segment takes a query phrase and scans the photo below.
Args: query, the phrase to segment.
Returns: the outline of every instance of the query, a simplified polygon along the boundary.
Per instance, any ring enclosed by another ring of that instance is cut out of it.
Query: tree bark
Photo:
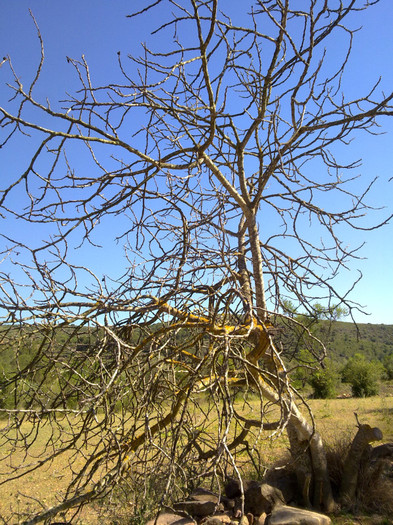
[[[262,255],[260,247],[260,239],[255,214],[251,212],[246,215],[248,233],[250,242],[252,265],[255,288],[255,302],[258,316],[260,320],[265,321],[267,317],[267,309],[265,292]]]
[[[359,425],[358,431],[352,443],[344,464],[343,475],[340,490],[340,502],[344,505],[348,505],[352,503],[355,497],[358,479],[361,458],[365,450],[369,444],[374,441],[378,441],[382,439],[382,433],[380,429],[376,427],[372,428],[369,424]]]
[[[306,504],[310,505],[312,500],[312,507],[316,509],[321,509],[327,512],[331,512],[335,510],[336,506],[333,496],[324,446],[321,438],[318,432],[308,422],[300,412],[294,402],[291,402],[291,409],[290,418],[288,424],[288,434],[290,438],[291,450],[292,457],[297,458],[299,452],[303,451],[303,455],[298,460],[299,466],[298,479],[301,483],[299,487],[301,491]],[[310,471],[306,470],[309,464]]]
[[[288,419],[287,430],[290,442],[291,455],[295,459],[296,471],[300,490],[306,505],[329,512],[335,511],[336,505],[333,496],[329,475],[325,451],[321,437],[301,413],[293,399],[283,394],[279,395],[263,378],[259,372],[252,368],[250,374],[256,383],[260,393],[273,403],[283,406]]]

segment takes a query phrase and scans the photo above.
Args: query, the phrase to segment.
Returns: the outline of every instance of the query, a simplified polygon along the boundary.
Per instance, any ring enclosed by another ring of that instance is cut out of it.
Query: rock
[[[204,517],[215,514],[217,512],[222,512],[224,509],[223,505],[216,500],[200,500],[192,499],[194,500],[189,500],[175,503],[173,506],[176,510],[185,512],[191,516],[199,518]]]
[[[372,448],[370,456],[371,461],[372,461],[384,458],[393,457],[393,443],[386,443]]]
[[[224,514],[216,514],[216,515],[205,518],[201,521],[201,525],[223,525],[230,524],[232,520],[231,521],[231,517],[227,514],[223,513]]]
[[[257,519],[255,522],[255,525],[265,525],[266,517],[267,519],[267,515],[264,511]]]
[[[289,471],[286,469],[278,468],[280,469],[273,469],[269,470],[264,478],[265,482],[279,489],[282,493],[286,504],[296,504],[299,498],[299,494],[297,480],[296,475],[294,471]]]
[[[246,515],[242,515],[244,516],[241,516],[239,523],[239,525],[250,525],[248,517]]]
[[[266,525],[331,525],[331,521],[329,517],[319,513],[287,506],[281,506],[274,509],[271,515],[266,519]]]
[[[270,513],[276,505],[284,505],[288,502],[279,488],[269,483],[252,481],[243,481],[245,503],[244,507],[246,513],[250,513],[256,516],[260,516],[263,512]],[[229,478],[225,487],[225,493],[229,501],[236,500],[234,511],[234,517],[240,517],[239,512],[240,507],[239,500],[241,493],[239,481],[233,478]],[[284,487],[288,494],[288,498],[292,498],[293,490],[289,489],[289,483]]]
[[[200,518],[206,517],[224,511],[224,505],[221,503],[218,495],[204,488],[198,488],[191,493],[187,500],[175,503],[174,508],[178,511],[185,512],[193,517]]]
[[[189,495],[188,499],[198,501],[215,501],[217,504],[219,501],[219,496],[215,493],[207,489],[203,488],[199,487],[201,488],[197,488]]]
[[[262,483],[249,487],[245,494],[245,513],[251,513],[255,516],[259,516],[264,512],[268,514],[271,513],[274,508],[281,505],[285,505],[286,502],[282,493],[279,489],[267,483]]]
[[[381,471],[382,475],[387,478],[393,478],[393,461],[392,461],[388,459],[379,460],[382,462]]]
[[[226,497],[221,499],[226,509],[231,510],[233,510],[235,507],[236,503],[235,499],[230,499]]]
[[[167,512],[163,512],[158,516],[157,520],[155,519],[150,520],[145,524],[148,525],[195,525],[195,521],[190,518],[180,515],[173,513]]]
[[[226,496],[230,499],[235,499],[241,497],[241,492],[239,480],[234,478],[228,478],[225,487],[225,492]],[[250,487],[254,486],[258,486],[258,482],[251,480],[243,480],[243,489],[245,493]]]
[[[255,520],[254,515],[250,513],[247,514],[247,520],[248,518],[249,525],[253,525]]]

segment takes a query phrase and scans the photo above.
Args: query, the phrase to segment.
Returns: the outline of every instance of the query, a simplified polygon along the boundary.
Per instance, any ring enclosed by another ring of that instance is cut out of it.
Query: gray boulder
[[[236,499],[241,497],[241,490],[239,480],[234,478],[228,477],[225,487],[225,493],[228,499]],[[251,487],[259,485],[258,481],[250,480],[243,480],[243,489],[245,493]]]
[[[266,513],[265,512],[260,515],[260,516],[256,518],[254,524],[257,525],[265,525],[267,517]]]
[[[214,501],[218,503],[219,501],[219,496],[215,493],[207,489],[200,487],[198,487],[190,494],[188,498],[193,500],[204,501]]]
[[[380,459],[393,458],[393,443],[386,443],[372,448],[371,450],[370,457],[371,461],[375,461]]]
[[[191,518],[169,512],[164,512],[159,515],[157,519],[153,519],[148,521],[146,524],[147,525],[196,525],[196,522],[191,519]]]
[[[276,469],[272,469],[268,471],[264,478],[264,482],[277,488],[282,492],[286,505],[296,505],[299,499],[299,495],[297,479],[295,472],[287,469],[278,468]]]
[[[201,525],[228,525],[232,523],[232,520],[230,515],[223,513],[222,513],[212,516],[204,518],[201,522]]]
[[[187,500],[185,501],[178,502],[173,505],[175,510],[185,512],[193,517],[200,518],[215,514],[217,512],[221,512],[225,509],[222,504],[213,501]]]
[[[282,493],[279,489],[267,483],[261,483],[249,487],[245,493],[245,512],[253,514],[255,516],[259,516],[264,513],[269,514],[278,506],[285,505],[286,502]]]
[[[329,517],[315,512],[288,506],[281,506],[274,509],[266,521],[266,525],[331,525],[331,521]]]
[[[174,504],[175,510],[185,512],[190,515],[197,518],[202,518],[223,511],[224,507],[218,495],[206,489],[198,488],[191,494],[187,500],[178,502]]]

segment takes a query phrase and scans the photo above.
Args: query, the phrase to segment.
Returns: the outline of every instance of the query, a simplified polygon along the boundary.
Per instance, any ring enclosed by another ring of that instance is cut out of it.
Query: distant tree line
[[[366,397],[378,394],[381,380],[393,380],[393,325],[362,324],[357,326],[353,324],[339,321],[348,314],[344,308],[334,306],[327,308],[316,302],[312,314],[303,315],[298,313],[296,308],[289,300],[285,305],[286,312],[299,322],[299,328],[297,332],[292,331],[288,340],[285,329],[285,321],[283,321],[282,342],[283,353],[287,353],[287,358],[292,365],[292,377],[295,381],[298,388],[311,387],[313,398],[331,398],[338,395],[341,383],[349,384],[353,397]],[[321,362],[313,348],[317,344],[322,344],[329,358]],[[292,355],[296,356],[291,362]],[[296,347],[296,354],[292,351]]]
[[[284,359],[288,364],[295,386],[300,390],[310,391],[313,398],[333,398],[339,394],[343,383],[349,385],[353,396],[358,397],[366,397],[378,394],[381,381],[393,381],[393,352],[386,352],[385,348],[393,341],[393,326],[388,325],[363,324],[358,326],[361,336],[356,342],[356,328],[351,323],[341,322],[335,319],[343,317],[335,311],[332,319],[327,318],[326,311],[317,304],[315,317],[299,316],[299,329],[296,335],[292,329],[289,337],[286,331],[283,319],[277,338],[281,343]],[[16,408],[12,385],[7,379],[18,371],[23,371],[42,342],[42,336],[29,325],[11,328],[3,326],[0,332],[2,341],[2,360],[0,364],[0,408],[10,409]],[[26,378],[36,386],[40,395],[36,396],[35,402],[45,407],[65,389],[73,385],[72,375],[65,368],[61,376],[44,375],[39,367],[31,369]],[[102,335],[98,331],[93,333],[87,329],[75,336],[71,327],[58,329],[57,341],[73,359],[78,359],[78,352],[86,356],[86,348],[90,347],[89,353],[94,353]],[[320,365],[312,346],[321,344],[327,345],[329,357]],[[78,399],[67,399],[67,406],[78,407]],[[369,352],[374,345],[379,347],[379,351]],[[180,342],[184,335],[180,330],[178,337]],[[31,400],[26,397],[24,404],[28,406]],[[159,330],[158,324],[152,329]]]

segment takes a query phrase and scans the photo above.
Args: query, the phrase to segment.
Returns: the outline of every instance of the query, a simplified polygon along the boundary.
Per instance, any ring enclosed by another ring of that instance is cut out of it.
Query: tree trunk
[[[292,456],[295,460],[295,465],[299,486],[305,505],[330,512],[334,510],[336,506],[333,497],[328,471],[325,451],[321,437],[300,412],[291,396],[286,394],[288,386],[285,382],[286,372],[283,364],[275,351],[272,340],[264,324],[267,318],[267,312],[264,285],[263,264],[259,234],[255,214],[251,209],[246,215],[246,219],[252,257],[252,264],[255,289],[255,298],[257,315],[264,328],[258,330],[257,341],[253,350],[246,357],[256,367],[249,370],[249,374],[256,383],[259,390],[264,396],[272,402],[281,405],[288,420],[287,428]],[[258,362],[262,357],[273,365],[272,386],[268,384],[257,370]]]
[[[291,411],[287,430],[290,442],[291,455],[295,461],[296,472],[300,490],[305,504],[319,510],[321,509],[327,512],[332,512],[336,506],[333,496],[329,475],[324,446],[321,438],[319,434],[307,421],[302,415],[294,403],[292,401],[290,409]]]
[[[300,491],[306,506],[311,506],[316,509],[321,509],[327,512],[332,512],[336,507],[332,492],[325,452],[322,439],[313,426],[309,424],[298,408],[293,400],[284,394],[279,395],[277,390],[272,388],[255,369],[251,369],[250,373],[257,384],[258,389],[269,401],[283,406],[288,418],[287,430],[290,442],[290,451],[295,463],[295,467]]]
[[[248,233],[250,243],[252,263],[253,274],[255,289],[255,301],[257,313],[260,320],[265,321],[267,317],[267,309],[265,293],[263,270],[263,263],[260,243],[260,239],[255,214],[254,212],[249,211],[246,217]]]
[[[342,504],[347,505],[353,502],[356,492],[360,464],[361,458],[366,449],[371,442],[381,440],[383,436],[381,430],[376,427],[372,428],[367,424],[359,424],[359,429],[352,443],[351,447],[345,460],[341,485],[340,490],[340,500]]]

